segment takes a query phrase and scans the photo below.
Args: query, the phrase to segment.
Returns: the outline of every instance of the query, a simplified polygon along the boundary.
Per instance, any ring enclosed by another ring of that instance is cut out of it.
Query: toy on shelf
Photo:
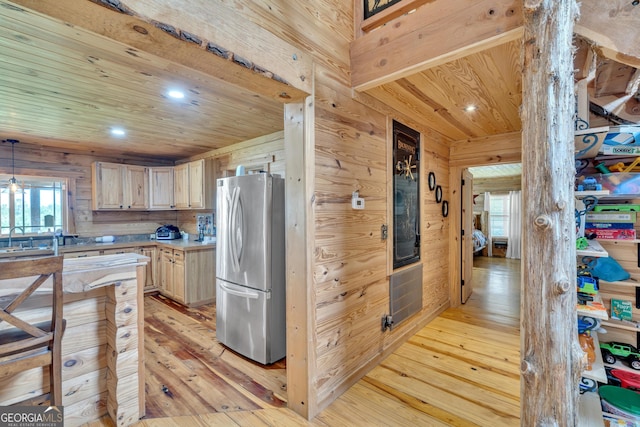
[[[581,181],[577,186],[577,191],[597,191],[602,190],[602,186],[601,184],[597,182],[596,178],[592,177],[584,177]]]
[[[595,346],[593,338],[589,332],[579,333],[579,342],[582,349],[586,354],[586,370],[591,372],[593,364],[596,360]]]
[[[578,292],[589,294],[595,294],[599,291],[599,286],[598,279],[596,278],[584,275],[579,275],[577,278],[577,284]]]
[[[623,173],[632,172],[640,172],[640,167],[637,167],[640,162],[640,157],[637,157],[635,160],[628,165],[626,165],[622,162],[615,163],[615,164],[608,167],[608,169],[612,172],[625,172]]]
[[[604,362],[610,364],[614,364],[617,359],[624,360],[628,363],[631,368],[635,370],[640,370],[640,352],[632,345],[620,342],[600,342],[600,348]]]

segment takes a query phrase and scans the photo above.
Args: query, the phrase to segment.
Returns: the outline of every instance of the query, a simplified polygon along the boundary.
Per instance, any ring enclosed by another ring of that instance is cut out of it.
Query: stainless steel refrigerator
[[[233,350],[259,363],[270,364],[286,356],[285,286],[284,178],[264,173],[217,179],[216,312],[216,333],[218,341]]]

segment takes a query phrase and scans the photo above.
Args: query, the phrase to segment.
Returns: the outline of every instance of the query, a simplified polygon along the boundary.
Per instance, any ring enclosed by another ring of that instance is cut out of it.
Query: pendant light
[[[7,185],[7,189],[12,193],[16,193],[20,188],[17,180],[15,177],[15,144],[19,143],[19,140],[13,139],[7,139],[2,141],[11,143],[12,151],[12,178],[10,178]]]

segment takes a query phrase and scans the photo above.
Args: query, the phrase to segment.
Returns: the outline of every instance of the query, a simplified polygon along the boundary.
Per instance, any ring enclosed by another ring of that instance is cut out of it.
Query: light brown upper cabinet
[[[212,197],[206,193],[213,185],[213,183],[207,183],[208,175],[206,167],[205,160],[202,159],[175,166],[174,171],[174,184],[175,206],[179,209],[209,209],[213,208]]]
[[[147,168],[143,166],[139,166],[109,163],[105,162],[94,162],[92,165],[92,205],[94,210],[144,210],[148,209],[148,181]]]
[[[170,210],[175,209],[174,194],[174,167],[170,166],[171,167],[149,167],[149,180],[150,184],[149,193],[149,210]]]

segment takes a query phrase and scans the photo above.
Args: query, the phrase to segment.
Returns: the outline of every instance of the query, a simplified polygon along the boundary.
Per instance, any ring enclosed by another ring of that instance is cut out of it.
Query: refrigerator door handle
[[[240,191],[239,187],[235,187],[233,191],[230,209],[230,231],[229,235],[230,237],[229,241],[230,245],[230,253],[233,265],[234,271],[239,271],[240,268],[239,261],[240,256],[239,256],[236,237],[237,227],[237,217],[240,201],[239,193]]]
[[[224,283],[220,283],[220,285],[221,289],[230,294],[236,296],[244,298],[253,299],[258,299],[260,295],[256,292],[248,291],[240,291],[229,287],[225,284]]]

